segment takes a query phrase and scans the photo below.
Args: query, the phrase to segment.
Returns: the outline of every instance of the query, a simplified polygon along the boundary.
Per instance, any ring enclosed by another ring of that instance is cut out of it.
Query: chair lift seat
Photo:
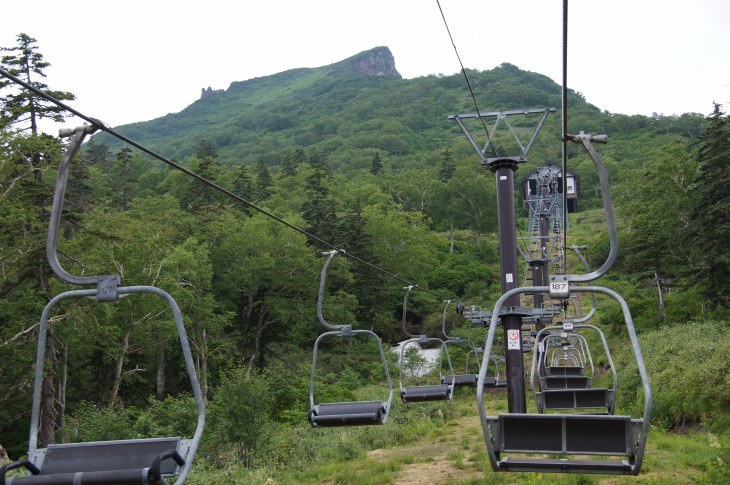
[[[51,444],[46,448],[42,459],[36,469],[39,473],[28,476],[5,478],[6,471],[25,466],[22,462],[15,462],[0,468],[0,485],[34,485],[51,484],[55,485],[98,484],[132,485],[136,484],[159,483],[162,476],[173,476],[176,471],[176,463],[181,466],[185,463],[178,450],[181,440],[177,438],[155,438],[147,439],[58,444]]]
[[[478,375],[474,374],[460,374],[455,376],[447,375],[442,377],[441,382],[442,384],[449,385],[453,382],[455,386],[477,386]]]
[[[418,402],[442,400],[451,400],[453,387],[450,385],[442,384],[440,385],[430,385],[406,387],[401,392],[401,397],[404,402]]]
[[[324,403],[313,406],[309,413],[309,418],[312,425],[316,427],[351,426],[356,425],[371,425],[384,424],[386,414],[386,405],[381,401],[362,401],[358,402]]]
[[[634,420],[626,416],[566,415],[503,414],[497,417],[488,417],[488,423],[494,430],[494,435],[497,439],[495,445],[499,453],[529,453],[571,455],[602,455],[628,458],[612,460],[579,460],[547,458],[543,459],[505,457],[499,461],[499,466],[502,471],[515,471],[581,473],[631,474],[634,459],[636,438],[643,420]]]
[[[591,387],[591,380],[588,376],[572,375],[547,375],[540,379],[542,385],[544,385],[544,389],[586,389]]]
[[[592,388],[590,389],[565,389],[545,390],[536,394],[543,409],[550,410],[573,409],[600,408],[613,408],[613,390],[604,388]]]
[[[546,375],[551,376],[580,376],[584,375],[585,368],[581,366],[547,366],[546,369]]]

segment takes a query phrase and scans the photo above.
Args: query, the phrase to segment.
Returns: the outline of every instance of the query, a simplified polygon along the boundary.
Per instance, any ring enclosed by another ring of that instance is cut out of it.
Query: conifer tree
[[[697,156],[698,162],[698,175],[690,189],[690,194],[693,199],[693,206],[691,227],[697,251],[694,268],[694,276],[696,281],[702,284],[703,291],[713,307],[729,308],[730,304],[730,255],[728,251],[730,240],[730,189],[730,121],[723,111],[721,105],[715,103],[713,112],[707,119],[708,124],[699,137],[700,144]]]
[[[291,177],[297,174],[297,169],[302,163],[306,162],[306,155],[301,147],[299,147],[293,152],[287,154],[284,158],[282,164],[282,177]]]
[[[375,256],[372,245],[372,239],[365,229],[365,220],[362,213],[362,208],[359,198],[353,208],[344,215],[338,225],[337,245],[358,258],[371,264],[375,264]],[[383,281],[382,274],[370,266],[356,262],[353,266],[354,286],[354,292],[358,299],[358,321],[372,321],[377,304],[383,293]]]
[[[14,261],[16,265],[13,271],[5,273],[0,292],[3,299],[18,301],[33,299],[40,305],[50,297],[50,270],[45,258],[45,236],[49,216],[47,208],[52,191],[43,179],[43,172],[60,159],[61,144],[53,137],[43,134],[39,126],[39,121],[46,118],[59,123],[65,117],[61,108],[14,84],[10,80],[0,79],[0,132],[10,137],[1,147],[8,152],[3,161],[0,202],[0,227],[0,245],[4,264]],[[37,50],[36,40],[25,34],[18,34],[16,47],[0,48],[5,54],[0,59],[3,69],[35,88],[60,100],[73,100],[75,96],[68,92],[51,90],[38,79],[46,77],[44,70],[50,65]],[[54,442],[57,424],[55,384],[57,355],[53,326],[48,326],[46,360],[48,369],[42,383],[41,396],[40,447]],[[13,321],[27,326],[28,313],[14,315]],[[6,386],[4,395],[15,396],[15,392]],[[8,405],[0,399],[0,408]],[[16,327],[15,332],[24,330]],[[20,233],[29,237],[19,237]],[[32,319],[37,319],[38,312]]]
[[[376,152],[376,153],[373,157],[370,171],[373,175],[377,175],[383,172],[383,167],[382,160],[379,154],[379,152]]]
[[[302,207],[303,216],[313,234],[325,240],[331,240],[335,230],[336,219],[335,204],[329,193],[330,168],[326,156],[317,150],[313,150],[308,159],[308,164],[312,170],[306,179],[305,192],[308,198],[304,203]]]
[[[452,178],[455,172],[455,166],[454,161],[448,148],[442,153],[441,167],[439,173],[439,180],[442,182],[446,182]]]
[[[121,171],[121,185],[118,189],[118,194],[120,202],[121,211],[128,211],[129,195],[129,162],[132,150],[126,144],[117,154],[117,161]]]
[[[273,179],[268,166],[265,161],[261,160],[257,163],[256,172],[256,189],[258,200],[267,200],[272,194]]]
[[[212,143],[205,139],[204,139],[199,142],[195,155],[195,156],[200,159],[206,158],[217,159],[217,153],[215,148]]]
[[[242,165],[233,167],[233,191],[235,194],[248,201],[252,200],[253,194],[253,184],[252,179],[246,167]],[[241,209],[248,214],[251,214],[248,206],[241,203],[237,203],[241,205]]]
[[[0,126],[21,125],[26,125],[33,136],[39,135],[40,131],[38,123],[42,118],[47,118],[57,122],[63,121],[65,117],[63,109],[50,102],[38,97],[34,94],[25,90],[10,89],[10,93],[0,97]],[[9,48],[0,48],[0,51],[9,52],[0,61],[2,67],[12,74],[35,88],[60,100],[72,100],[76,97],[70,92],[50,90],[46,84],[42,83],[37,79],[46,77],[44,70],[51,64],[44,61],[41,53],[37,51],[36,39],[32,38],[26,34],[22,33],[17,36],[17,46]],[[3,79],[0,82],[0,91],[11,87],[11,81]]]

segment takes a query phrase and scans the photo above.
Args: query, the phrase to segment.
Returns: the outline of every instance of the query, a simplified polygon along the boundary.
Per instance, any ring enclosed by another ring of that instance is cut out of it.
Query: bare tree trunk
[[[257,323],[255,338],[254,347],[249,363],[247,371],[247,377],[250,377],[252,370],[258,359],[260,353],[262,336],[266,323],[267,312],[265,306],[262,307]]]
[[[202,328],[201,337],[199,347],[200,352],[199,357],[199,376],[202,396],[205,403],[207,403],[208,389],[208,382],[207,378],[208,370],[207,349],[208,351],[207,342],[207,333],[205,328]]]
[[[42,382],[41,395],[40,447],[46,447],[47,445],[55,443],[56,418],[55,407],[55,388],[54,384],[56,364],[56,353],[53,347],[53,328],[49,325],[47,328],[47,336],[45,354],[46,368]]]
[[[116,365],[112,389],[110,396],[109,405],[114,406],[121,384],[125,356],[127,355],[129,347],[129,336],[132,328],[128,328],[125,333],[120,353],[116,360]]]
[[[450,229],[450,254],[453,254],[454,252],[454,228],[453,224],[451,224]]]
[[[6,451],[0,443],[0,466],[1,466],[11,461]]]
[[[166,381],[165,378],[165,350],[160,348],[157,353],[157,361],[156,384],[156,397],[159,399],[163,399],[164,397]]]
[[[245,303],[242,312],[242,354],[246,355],[245,354],[246,350],[248,346],[248,338],[250,324],[250,320],[253,310],[253,302],[252,296],[249,295],[245,297]]]
[[[666,312],[663,292],[661,284],[661,279],[657,272],[655,272],[655,280],[657,285],[659,300],[660,315],[663,322],[666,320]]]
[[[58,405],[59,427],[61,431],[61,442],[64,443],[68,441],[65,423],[65,414],[66,392],[68,377],[68,343],[63,343],[62,360],[62,367],[61,382],[59,383],[58,398]]]

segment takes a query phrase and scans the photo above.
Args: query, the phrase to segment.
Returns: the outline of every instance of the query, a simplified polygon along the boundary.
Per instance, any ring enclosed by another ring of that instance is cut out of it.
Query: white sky
[[[200,97],[201,88],[226,89],[232,83],[300,67],[317,67],[333,63],[380,45],[391,48],[398,71],[406,78],[459,72],[460,67],[435,0],[13,0],[0,6],[0,47],[13,47],[20,32],[35,38],[45,61],[51,62],[45,82],[53,89],[69,91],[78,96],[72,106],[86,115],[100,119],[113,126],[150,119],[180,111]],[[569,35],[568,86],[582,93],[590,103],[617,114],[652,114],[711,113],[713,100],[730,107],[730,0],[572,0],[569,4]],[[464,66],[485,71],[507,61],[525,70],[542,73],[562,84],[562,0],[440,0]]]

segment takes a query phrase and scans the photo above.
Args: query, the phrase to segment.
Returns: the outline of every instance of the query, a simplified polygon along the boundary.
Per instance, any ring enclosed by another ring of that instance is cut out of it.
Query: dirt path
[[[485,458],[480,425],[478,416],[469,416],[455,420],[444,427],[444,433],[436,442],[420,443],[394,450],[374,450],[368,453],[368,458],[384,463],[394,460],[406,461],[396,479],[395,485],[442,485],[484,476]]]

